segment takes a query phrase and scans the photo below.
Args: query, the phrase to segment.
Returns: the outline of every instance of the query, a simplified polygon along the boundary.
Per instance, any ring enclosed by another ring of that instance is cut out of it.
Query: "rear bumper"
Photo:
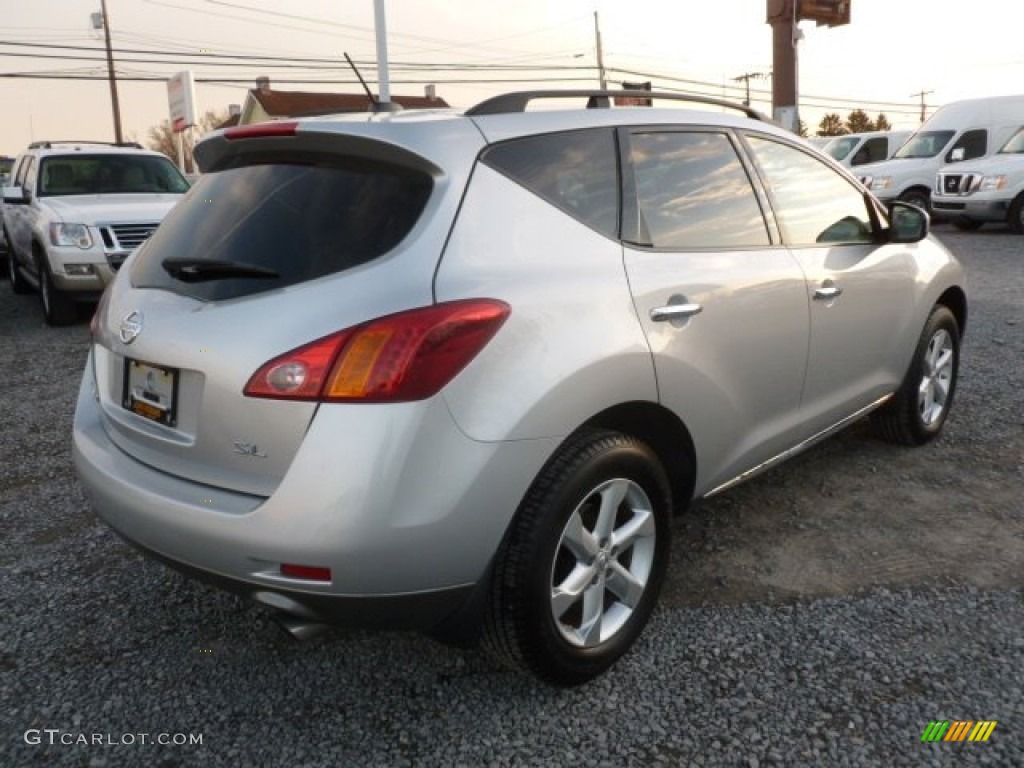
[[[270,497],[251,496],[175,477],[141,463],[118,448],[104,432],[90,358],[80,390],[75,416],[72,451],[78,477],[97,514],[124,538],[177,569],[289,612],[349,626],[430,628],[458,609],[483,577],[521,498],[558,441],[549,440],[484,443],[469,440],[456,428],[441,399],[397,405],[321,406],[285,478]],[[280,573],[283,562],[331,569],[330,582],[290,578]]]

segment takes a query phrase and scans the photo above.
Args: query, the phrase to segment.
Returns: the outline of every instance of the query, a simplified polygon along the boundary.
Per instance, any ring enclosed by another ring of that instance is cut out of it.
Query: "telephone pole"
[[[607,89],[606,73],[604,63],[601,34],[599,24],[598,12],[594,11],[595,32],[597,64],[599,72],[599,77],[600,87],[603,91]]]
[[[111,44],[111,38],[109,18],[106,6],[106,0],[101,0],[101,7],[105,40],[109,82],[115,135],[115,141],[119,144],[123,142],[118,94]]]
[[[750,79],[761,79],[767,76],[763,73],[759,72],[749,72],[733,78],[731,79],[735,82],[744,82],[746,91],[744,106],[750,106]]]
[[[925,96],[933,94],[935,91],[921,91],[910,95],[913,97],[919,97],[920,101],[920,122],[924,123],[926,119],[926,109]]]

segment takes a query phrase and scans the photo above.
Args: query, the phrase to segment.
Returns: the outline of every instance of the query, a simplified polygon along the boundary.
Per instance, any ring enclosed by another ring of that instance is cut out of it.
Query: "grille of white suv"
[[[143,243],[152,233],[158,225],[157,223],[140,223],[138,224],[116,224],[104,226],[100,228],[104,243],[108,249],[131,251]]]

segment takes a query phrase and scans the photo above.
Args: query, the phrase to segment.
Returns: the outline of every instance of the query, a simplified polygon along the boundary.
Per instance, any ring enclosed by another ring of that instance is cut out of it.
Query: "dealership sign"
[[[170,119],[174,132],[180,132],[191,126],[196,124],[195,109],[194,83],[192,71],[184,71],[176,74],[168,80],[168,94],[170,113]]]

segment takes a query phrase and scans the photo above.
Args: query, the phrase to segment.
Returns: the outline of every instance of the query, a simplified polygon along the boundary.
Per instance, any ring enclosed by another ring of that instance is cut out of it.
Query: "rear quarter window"
[[[609,237],[616,237],[618,228],[619,182],[615,138],[611,129],[586,129],[578,131],[538,135],[509,141],[490,147],[481,158],[483,162],[598,232]]]
[[[131,279],[136,287],[165,289],[205,301],[224,300],[284,287],[336,273],[370,261],[391,251],[406,237],[422,213],[432,189],[432,178],[424,172],[379,162],[353,158],[337,158],[325,163],[261,163],[205,174],[170,213],[143,248],[132,268]],[[240,277],[210,274],[215,279],[178,279],[164,265],[168,259],[222,262],[263,271],[263,275]]]

